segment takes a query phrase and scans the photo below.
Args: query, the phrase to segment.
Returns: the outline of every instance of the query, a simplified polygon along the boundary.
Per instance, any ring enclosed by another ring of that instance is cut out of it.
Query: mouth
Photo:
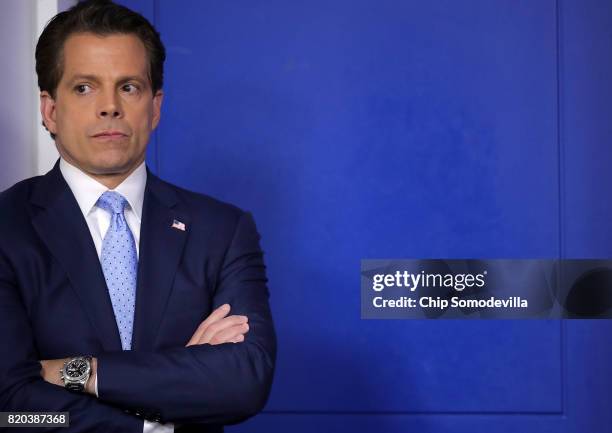
[[[91,136],[93,137],[93,138],[101,140],[120,140],[128,137],[128,135],[121,131],[115,130],[107,130],[99,132]]]

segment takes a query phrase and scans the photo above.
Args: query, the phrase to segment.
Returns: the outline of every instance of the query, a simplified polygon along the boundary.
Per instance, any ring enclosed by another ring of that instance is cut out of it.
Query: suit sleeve
[[[8,262],[0,255],[0,339],[2,346],[2,353],[0,357],[0,411],[11,412],[42,411],[54,411],[69,412],[70,427],[45,428],[44,431],[73,432],[124,432],[143,433],[143,420],[135,416],[126,414],[122,409],[105,404],[86,394],[76,394],[44,381],[41,375],[41,368],[30,323],[21,298],[14,272]],[[24,427],[18,430],[23,432],[38,430]]]
[[[125,407],[131,407],[146,414],[153,414],[164,422],[187,423],[230,423],[242,421],[260,411],[267,400],[271,387],[276,355],[276,339],[268,300],[269,296],[262,252],[259,243],[259,236],[250,213],[243,213],[238,219],[233,237],[223,260],[213,301],[214,308],[228,302],[232,307],[231,314],[248,315],[250,329],[242,343],[213,345],[207,344],[173,348],[150,353],[134,351],[105,352],[98,355],[99,398],[103,401]]]

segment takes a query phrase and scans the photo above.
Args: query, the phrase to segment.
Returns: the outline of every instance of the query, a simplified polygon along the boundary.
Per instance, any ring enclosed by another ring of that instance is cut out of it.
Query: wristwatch
[[[71,391],[79,392],[83,392],[83,391],[91,373],[91,366],[92,356],[78,356],[80,357],[75,357],[65,362],[60,372],[61,378],[63,380],[65,388]]]

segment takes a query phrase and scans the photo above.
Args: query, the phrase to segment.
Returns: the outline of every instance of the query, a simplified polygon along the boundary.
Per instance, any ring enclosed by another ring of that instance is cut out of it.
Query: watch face
[[[71,361],[67,364],[65,368],[66,376],[73,379],[81,377],[85,375],[88,369],[88,366],[85,360],[79,359]]]

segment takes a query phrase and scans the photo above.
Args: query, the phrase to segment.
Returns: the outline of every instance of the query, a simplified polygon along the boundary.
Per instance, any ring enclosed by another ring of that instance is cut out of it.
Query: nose
[[[114,93],[110,95],[103,96],[98,109],[98,117],[103,118],[122,118],[123,114],[119,97]]]

